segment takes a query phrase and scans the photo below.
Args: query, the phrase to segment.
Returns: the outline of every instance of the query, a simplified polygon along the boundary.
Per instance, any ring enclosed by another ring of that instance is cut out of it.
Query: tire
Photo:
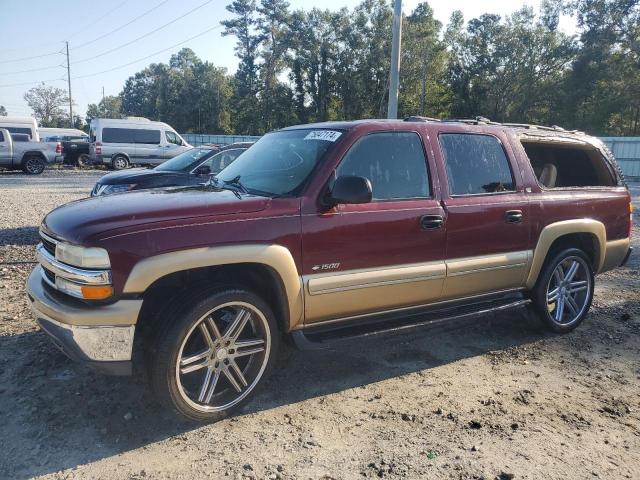
[[[576,328],[585,318],[590,308],[592,302],[594,289],[594,275],[590,259],[582,250],[571,248],[554,253],[545,264],[540,274],[532,293],[533,306],[546,326],[552,331],[559,333],[566,333]]]
[[[80,154],[77,158],[75,163],[77,167],[82,168],[87,166],[90,158],[88,154]]]
[[[22,164],[22,168],[23,172],[29,175],[36,175],[40,174],[45,170],[46,164],[43,158],[39,156],[35,155],[30,155],[23,160]]]
[[[195,297],[185,312],[185,298],[176,303],[176,316],[168,315],[168,321],[160,331],[154,342],[149,361],[152,386],[161,402],[187,418],[201,422],[212,422],[225,418],[245,404],[268,376],[274,364],[279,345],[279,334],[274,314],[266,302],[252,292],[240,289],[219,289]]]
[[[125,169],[129,166],[129,162],[127,158],[125,156],[121,155],[116,155],[112,160],[112,168],[115,170],[121,170]]]

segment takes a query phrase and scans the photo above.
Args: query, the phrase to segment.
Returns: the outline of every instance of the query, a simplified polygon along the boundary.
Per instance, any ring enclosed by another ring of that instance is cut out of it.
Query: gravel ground
[[[431,330],[407,337],[361,342],[349,348],[313,352],[283,351],[277,372],[241,415],[212,425],[201,426],[183,422],[160,411],[146,388],[144,377],[122,378],[100,376],[69,361],[53,347],[36,326],[24,296],[24,283],[32,265],[10,265],[5,262],[32,260],[38,225],[44,214],[57,205],[85,196],[101,172],[51,171],[35,178],[16,173],[0,173],[0,303],[0,415],[3,441],[0,450],[0,478],[264,478],[450,478],[454,479],[640,478],[640,304],[638,255],[627,267],[599,276],[592,312],[581,327],[569,335],[547,334],[525,309],[466,323],[465,327]],[[640,230],[636,225],[633,242],[638,249]],[[632,187],[636,201],[640,200],[640,185]]]

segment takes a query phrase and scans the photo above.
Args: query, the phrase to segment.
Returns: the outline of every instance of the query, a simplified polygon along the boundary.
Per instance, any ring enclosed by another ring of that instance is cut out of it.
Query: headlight
[[[98,247],[81,247],[60,242],[56,244],[55,257],[58,261],[74,266],[84,268],[110,268],[110,262],[108,254],[106,250]]]
[[[112,185],[102,185],[96,186],[95,190],[95,196],[104,195],[127,192],[133,190],[136,186],[136,184],[116,184]]]

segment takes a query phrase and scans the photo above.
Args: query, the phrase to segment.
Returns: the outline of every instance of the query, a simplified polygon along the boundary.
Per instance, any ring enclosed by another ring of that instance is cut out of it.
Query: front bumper
[[[42,276],[42,268],[39,264],[31,274],[27,282],[27,291],[30,305],[36,314],[38,324],[52,339],[54,344],[70,358],[106,373],[118,375],[131,375],[133,345],[135,326],[142,304],[142,300],[122,300],[110,305],[85,305],[61,293],[53,291],[45,283]]]

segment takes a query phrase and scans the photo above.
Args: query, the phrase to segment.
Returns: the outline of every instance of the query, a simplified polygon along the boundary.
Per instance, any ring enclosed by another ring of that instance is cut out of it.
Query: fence
[[[256,142],[261,136],[226,135],[206,134],[180,134],[186,141],[192,145],[197,146],[205,144],[220,144],[225,145],[240,142]]]
[[[601,139],[612,151],[625,177],[630,180],[640,180],[640,137],[602,137]]]
[[[616,158],[625,177],[630,180],[640,180],[640,137],[602,137],[601,139],[612,151]],[[259,140],[260,136],[226,135],[204,134],[181,134],[192,145],[196,146],[209,143],[226,145],[237,142],[251,142]]]

